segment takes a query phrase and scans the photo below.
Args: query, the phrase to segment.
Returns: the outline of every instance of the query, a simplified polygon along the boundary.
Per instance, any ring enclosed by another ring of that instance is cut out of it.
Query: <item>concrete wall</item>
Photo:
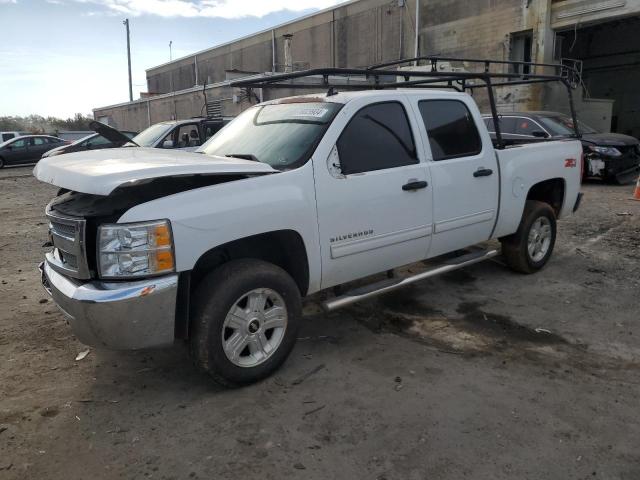
[[[407,24],[410,18],[394,0],[360,0],[326,11],[217,47],[147,70],[148,92],[161,93],[190,88],[196,84],[196,75],[198,84],[222,82],[225,78],[225,71],[232,70],[259,72],[272,71],[274,66],[274,52],[272,40],[275,36],[275,71],[284,71],[284,34],[293,34],[292,48],[293,60],[305,68],[340,66],[364,66],[379,61],[399,58],[400,22],[402,17]],[[411,29],[411,25],[406,25],[405,31]]]
[[[283,69],[284,34],[293,34],[293,59],[298,68],[331,67],[360,67],[391,60],[412,57],[414,52],[415,20],[416,1],[420,1],[419,51],[421,55],[437,54],[449,56],[509,60],[512,46],[511,34],[528,31],[532,33],[532,61],[553,63],[555,29],[566,25],[567,17],[574,23],[586,17],[589,21],[640,12],[640,0],[467,0],[406,0],[401,8],[396,0],[358,0],[217,47],[147,70],[149,92],[161,95],[127,104],[96,109],[94,115],[109,118],[118,128],[139,129],[162,120],[191,117],[200,114],[203,103],[202,86],[205,82],[211,87],[209,97],[223,99],[223,115],[233,115],[249,105],[249,100],[239,104],[230,101],[234,92],[223,84],[229,70],[260,73]],[[545,108],[565,110],[565,106],[557,106],[558,90],[551,87],[527,85],[496,90],[498,107],[503,110],[537,110]],[[476,98],[482,110],[488,109],[486,94],[479,89]],[[264,91],[265,99],[301,92],[281,91]],[[457,65],[473,71],[471,65]],[[539,70],[535,73],[551,73],[551,70]],[[275,52],[271,39],[275,37]],[[584,14],[585,9],[594,13]]]

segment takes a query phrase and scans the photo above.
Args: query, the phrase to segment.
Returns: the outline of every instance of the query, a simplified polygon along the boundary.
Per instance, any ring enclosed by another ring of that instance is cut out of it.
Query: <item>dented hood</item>
[[[40,160],[33,171],[38,180],[69,190],[96,195],[108,195],[120,186],[134,184],[141,181],[164,177],[192,175],[226,175],[241,174],[252,175],[276,173],[277,171],[267,164],[235,158],[212,156],[198,153],[152,148],[126,148],[85,151],[47,158]]]

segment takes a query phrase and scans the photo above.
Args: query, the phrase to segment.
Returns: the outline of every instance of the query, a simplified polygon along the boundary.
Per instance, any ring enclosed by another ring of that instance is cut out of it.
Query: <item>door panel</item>
[[[29,153],[27,145],[29,141],[23,138],[16,140],[10,144],[11,149],[6,149],[2,152],[2,156],[4,157],[7,164],[17,164],[24,163]]]
[[[428,142],[431,155],[430,169],[433,182],[433,212],[434,232],[429,253],[430,258],[484,241],[490,237],[496,219],[499,194],[499,171],[491,141],[485,130],[479,130],[476,125],[482,124],[482,119],[474,103],[466,97],[455,99],[421,99],[414,97],[417,101],[413,104],[423,121],[422,132]]]
[[[431,196],[429,170],[424,160],[424,148],[415,123],[409,115],[404,114],[406,130],[401,133],[394,124],[385,125],[391,116],[385,112],[363,109],[371,99],[356,99],[345,105],[334,121],[316,152],[331,152],[326,158],[313,156],[322,262],[322,289],[426,258],[432,229]],[[413,143],[413,163],[397,166],[392,166],[404,155],[401,150]],[[389,138],[399,139],[402,145],[397,155],[389,155]],[[363,145],[354,137],[345,142],[341,134],[349,135],[357,129],[356,136],[366,135],[367,145]],[[410,111],[405,100],[398,102],[395,94],[393,98],[400,110],[394,106],[395,112]],[[412,189],[402,189],[408,184],[414,184]],[[380,103],[385,103],[385,96],[380,95]],[[343,165],[346,172],[355,172],[342,175]],[[377,168],[370,171],[365,168]]]
[[[28,148],[29,150],[28,161],[31,162],[39,160],[43,154],[49,149],[49,145],[45,139],[38,137],[32,137]]]

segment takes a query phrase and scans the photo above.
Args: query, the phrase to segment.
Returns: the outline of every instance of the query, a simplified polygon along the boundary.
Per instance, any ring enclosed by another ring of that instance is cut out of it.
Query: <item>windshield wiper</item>
[[[258,158],[255,155],[251,154],[233,153],[235,154],[225,154],[224,156],[226,157],[242,159],[249,160],[257,162],[260,162]]]

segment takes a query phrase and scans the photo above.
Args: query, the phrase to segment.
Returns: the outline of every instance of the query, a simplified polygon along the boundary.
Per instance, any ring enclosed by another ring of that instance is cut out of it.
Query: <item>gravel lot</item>
[[[86,479],[137,478],[182,479],[262,478],[341,479],[640,479],[640,202],[629,201],[633,186],[584,185],[585,199],[579,214],[560,223],[556,253],[547,268],[532,277],[514,274],[497,262],[487,262],[330,315],[319,314],[311,301],[298,344],[279,374],[260,384],[237,390],[222,390],[192,368],[183,344],[162,351],[132,352],[91,351],[81,362],[73,359],[86,348],[77,341],[41,287],[36,269],[47,233],[43,209],[56,190],[32,179],[30,167],[0,170],[0,387],[0,479]]]

